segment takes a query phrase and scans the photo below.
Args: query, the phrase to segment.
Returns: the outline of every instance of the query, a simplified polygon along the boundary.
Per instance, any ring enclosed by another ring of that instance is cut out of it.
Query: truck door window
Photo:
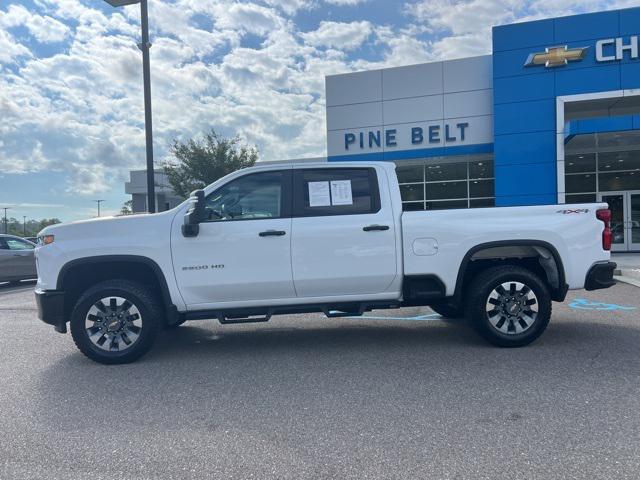
[[[376,171],[372,168],[319,168],[317,169],[300,169],[294,171],[294,216],[319,216],[365,214],[374,213],[380,210],[380,199]]]
[[[290,196],[287,195],[290,172],[284,171],[276,171],[251,174],[233,180],[206,196],[206,206],[209,216],[209,221],[231,221],[282,218],[290,216],[289,210]]]

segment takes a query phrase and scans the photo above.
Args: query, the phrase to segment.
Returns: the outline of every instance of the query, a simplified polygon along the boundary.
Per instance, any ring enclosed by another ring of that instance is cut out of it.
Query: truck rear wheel
[[[148,288],[138,283],[125,280],[108,280],[95,285],[82,294],[72,312],[70,324],[72,336],[76,345],[88,358],[103,364],[120,364],[132,362],[144,355],[152,346],[162,323],[162,311],[158,301]]]
[[[500,347],[518,347],[527,345],[537,339],[545,330],[549,322],[551,314],[551,298],[547,285],[536,274],[522,267],[506,265],[489,268],[480,274],[469,284],[467,299],[468,314],[475,329],[489,342]]]

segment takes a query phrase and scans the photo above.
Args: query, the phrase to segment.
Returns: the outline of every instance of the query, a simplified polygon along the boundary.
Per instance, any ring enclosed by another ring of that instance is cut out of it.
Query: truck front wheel
[[[158,301],[149,289],[143,285],[126,280],[109,280],[94,285],[80,296],[72,313],[70,323],[72,337],[77,347],[89,358],[97,362],[107,364],[119,364],[132,362],[146,353],[152,346],[162,323],[162,311]]]
[[[469,285],[467,299],[468,314],[475,329],[489,342],[500,347],[520,347],[531,343],[543,333],[549,322],[551,314],[551,297],[547,285],[534,273],[524,268],[513,265],[491,267],[478,275]]]

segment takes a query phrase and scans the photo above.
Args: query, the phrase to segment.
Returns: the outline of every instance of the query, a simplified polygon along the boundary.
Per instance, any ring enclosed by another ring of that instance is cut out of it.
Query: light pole
[[[99,200],[92,200],[97,203],[97,207],[98,211],[97,217],[100,217],[100,204],[106,200],[101,199]]]
[[[11,209],[11,207],[2,207],[4,210],[4,233],[7,234],[8,232],[8,228],[7,211],[9,209]]]
[[[143,59],[143,73],[145,116],[146,156],[147,166],[147,208],[150,213],[155,213],[156,209],[155,202],[155,178],[153,156],[152,120],[151,99],[150,70],[150,63],[149,50],[152,44],[149,42],[148,21],[148,11],[147,0],[104,0],[113,7],[118,7],[140,3],[141,11],[141,18],[142,40],[138,47],[142,51]]]
[[[23,237],[26,237],[26,216],[23,215]]]

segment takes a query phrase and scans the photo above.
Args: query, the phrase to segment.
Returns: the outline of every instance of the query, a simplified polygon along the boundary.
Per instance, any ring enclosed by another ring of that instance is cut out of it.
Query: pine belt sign
[[[401,128],[397,127],[384,129],[375,129],[344,133],[344,147],[346,151],[357,149],[368,149],[384,147],[388,148],[397,147],[399,142],[403,143],[409,143],[414,146],[420,145],[435,146],[445,143],[451,143],[464,142],[467,134],[469,122],[453,122],[447,123],[436,123],[426,126],[410,126]]]

